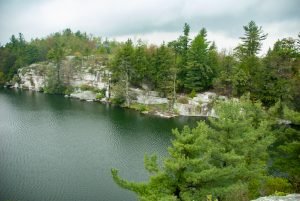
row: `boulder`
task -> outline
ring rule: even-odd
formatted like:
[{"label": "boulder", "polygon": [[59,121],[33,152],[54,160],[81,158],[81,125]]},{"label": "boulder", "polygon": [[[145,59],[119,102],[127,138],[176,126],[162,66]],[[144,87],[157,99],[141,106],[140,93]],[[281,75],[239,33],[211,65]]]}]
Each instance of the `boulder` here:
[{"label": "boulder", "polygon": [[254,201],[300,201],[300,194],[288,194],[290,195],[282,196],[272,196],[262,197],[255,200],[251,200]]},{"label": "boulder", "polygon": [[76,98],[81,100],[90,101],[94,101],[96,98],[96,93],[91,91],[76,91],[78,92],[71,93],[70,96],[72,98]]}]

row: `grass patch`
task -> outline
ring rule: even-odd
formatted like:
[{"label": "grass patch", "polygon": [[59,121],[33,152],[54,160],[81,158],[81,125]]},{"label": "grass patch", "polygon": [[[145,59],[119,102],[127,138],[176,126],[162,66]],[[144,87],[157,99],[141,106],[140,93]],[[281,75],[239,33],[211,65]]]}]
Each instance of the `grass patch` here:
[{"label": "grass patch", "polygon": [[132,104],[128,107],[130,108],[141,112],[149,111],[149,109],[147,105],[136,103]]}]

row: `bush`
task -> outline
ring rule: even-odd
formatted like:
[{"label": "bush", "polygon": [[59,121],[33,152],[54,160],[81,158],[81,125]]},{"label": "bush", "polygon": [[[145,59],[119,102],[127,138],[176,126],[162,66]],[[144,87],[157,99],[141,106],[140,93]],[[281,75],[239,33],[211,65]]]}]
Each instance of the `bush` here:
[{"label": "bush", "polygon": [[279,194],[284,195],[292,192],[292,186],[288,181],[287,179],[278,177],[269,177],[267,179],[263,185],[263,189],[262,190],[264,195],[270,195]]},{"label": "bush", "polygon": [[48,81],[48,85],[44,88],[44,93],[53,94],[65,94],[65,90],[66,90],[65,86],[61,85],[63,84],[55,83],[49,83]]},{"label": "bush", "polygon": [[177,101],[179,103],[184,104],[188,104],[188,99],[189,98],[182,96],[178,98]]},{"label": "bush", "polygon": [[82,84],[80,87],[80,90],[83,91],[94,91],[95,88],[91,86],[86,84]]},{"label": "bush", "polygon": [[189,95],[187,95],[191,98],[197,97],[195,96],[197,95],[195,90],[193,89]]},{"label": "bush", "polygon": [[91,91],[97,93],[101,93],[105,94],[105,89],[99,89],[95,87],[91,86],[87,84],[83,84],[80,86],[80,90],[83,91]]},{"label": "bush", "polygon": [[101,92],[100,92],[96,94],[96,99],[100,100],[105,97],[103,93]]},{"label": "bush", "polygon": [[65,89],[64,93],[65,95],[69,95],[74,92],[74,88],[71,86],[67,86]]},{"label": "bush", "polygon": [[125,102],[125,98],[123,97],[120,97],[116,98],[112,98],[111,100],[112,104],[121,105]]},{"label": "bush", "polygon": [[150,109],[146,106],[148,105],[141,104],[135,103],[137,104],[131,104],[130,107],[131,108],[141,112],[147,111]]},{"label": "bush", "polygon": [[4,84],[5,82],[5,77],[4,73],[0,71],[0,85]]}]

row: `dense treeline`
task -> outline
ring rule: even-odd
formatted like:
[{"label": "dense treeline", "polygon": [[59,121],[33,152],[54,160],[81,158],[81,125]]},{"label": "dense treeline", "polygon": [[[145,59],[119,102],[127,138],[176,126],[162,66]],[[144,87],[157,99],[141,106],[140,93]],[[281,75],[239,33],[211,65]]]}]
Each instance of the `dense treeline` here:
[{"label": "dense treeline", "polygon": [[[188,24],[185,24],[183,34],[176,40],[158,47],[154,46],[147,46],[140,41],[135,46],[130,39],[121,46],[111,63],[116,82],[121,80],[135,86],[140,87],[145,84],[152,89],[158,90],[171,99],[176,97],[173,92],[184,93],[199,92],[208,90],[212,90],[229,97],[240,96],[247,92],[250,92],[252,100],[261,100],[264,105],[269,107],[280,100],[299,111],[300,91],[299,93],[300,81],[299,77],[300,61],[300,50],[299,43],[300,39],[286,38],[277,41],[264,57],[258,56],[263,41],[268,36],[252,20],[248,25],[244,26],[245,34],[241,39],[241,44],[236,47],[233,52],[218,52],[215,43],[207,40],[207,33],[204,27],[192,40],[189,35],[190,28]],[[121,76],[126,76],[126,79]]]},{"label": "dense treeline", "polygon": [[0,48],[0,84],[10,80],[19,68],[35,62],[50,60],[57,64],[58,68],[61,61],[66,55],[73,55],[80,57],[94,55],[106,60],[108,65],[113,73],[113,82],[117,85],[127,86],[124,94],[119,95],[128,105],[130,101],[127,96],[129,86],[141,87],[146,86],[150,89],[160,91],[162,95],[174,101],[177,93],[191,93],[212,90],[229,97],[240,96],[246,92],[250,92],[252,100],[260,100],[266,106],[270,107],[280,100],[299,111],[300,91],[300,80],[299,76],[300,60],[300,38],[286,38],[278,40],[265,56],[261,57],[258,56],[263,41],[268,35],[252,21],[244,27],[245,34],[241,38],[241,43],[231,52],[222,51],[218,52],[215,43],[207,40],[207,31],[203,27],[193,39],[190,36],[190,25],[184,24],[183,33],[178,39],[159,46],[145,44],[139,39],[135,44],[130,40],[124,43],[119,43],[115,41],[104,40],[78,31],[74,33],[69,29],[51,35],[43,39],[36,39],[26,42],[22,34],[10,37],[10,42]]},{"label": "dense treeline", "polygon": [[70,29],[66,29],[61,32],[54,33],[49,36],[45,38],[39,39],[34,39],[29,42],[25,41],[23,34],[19,33],[19,36],[12,35],[9,42],[4,46],[0,46],[0,85],[7,81],[11,80],[13,76],[17,71],[20,68],[33,63],[43,61],[52,60],[56,62],[60,62],[65,56],[69,55],[73,55],[78,57],[82,57],[92,55],[104,55],[113,54],[115,50],[120,44],[114,41],[103,40],[100,38],[89,36],[85,33],[78,31],[74,33]]}]

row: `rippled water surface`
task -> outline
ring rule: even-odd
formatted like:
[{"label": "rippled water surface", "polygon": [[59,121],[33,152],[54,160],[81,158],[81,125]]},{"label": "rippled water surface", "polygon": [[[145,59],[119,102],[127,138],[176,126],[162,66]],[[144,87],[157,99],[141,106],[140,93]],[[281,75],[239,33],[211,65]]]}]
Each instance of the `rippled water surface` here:
[{"label": "rippled water surface", "polygon": [[48,95],[26,91],[0,89],[0,201],[14,200],[19,201],[129,201],[136,200],[134,194],[118,187],[111,178],[110,171],[112,167],[119,169],[121,176],[127,179],[138,181],[147,180],[147,174],[143,167],[143,161],[144,153],[156,153],[160,156],[166,155],[166,148],[170,143],[171,135],[170,129],[186,124],[195,124],[195,120],[186,118],[164,119],[156,117],[142,115],[133,111],[96,103],[90,103],[67,99],[61,96]]}]

